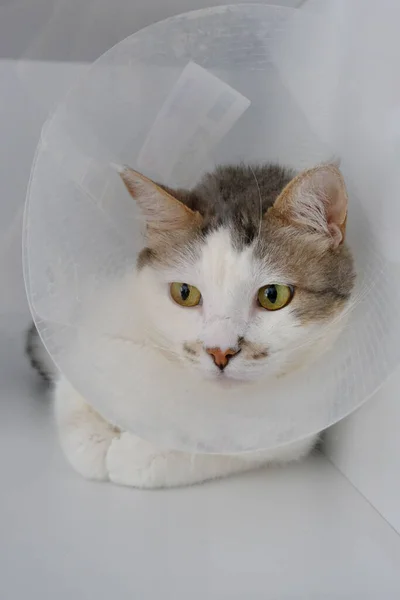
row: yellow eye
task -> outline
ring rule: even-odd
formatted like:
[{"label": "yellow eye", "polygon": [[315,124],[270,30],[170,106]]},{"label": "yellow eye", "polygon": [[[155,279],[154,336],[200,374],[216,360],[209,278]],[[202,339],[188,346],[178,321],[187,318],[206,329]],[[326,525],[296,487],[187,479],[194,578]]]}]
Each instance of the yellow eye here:
[{"label": "yellow eye", "polygon": [[269,284],[259,289],[258,294],[258,302],[260,306],[267,310],[272,311],[278,310],[283,308],[289,304],[293,297],[294,289],[292,286],[276,284]]},{"label": "yellow eye", "polygon": [[175,282],[170,284],[170,292],[173,299],[176,303],[184,307],[192,307],[196,306],[200,303],[201,299],[201,294],[199,290],[194,286],[185,283]]}]

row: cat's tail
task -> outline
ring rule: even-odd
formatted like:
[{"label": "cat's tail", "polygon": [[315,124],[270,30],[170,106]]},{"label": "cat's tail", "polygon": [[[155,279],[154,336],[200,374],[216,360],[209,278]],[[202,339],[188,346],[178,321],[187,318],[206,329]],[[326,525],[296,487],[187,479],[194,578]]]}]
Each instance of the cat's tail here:
[{"label": "cat's tail", "polygon": [[56,368],[54,364],[42,342],[34,322],[26,333],[26,339],[25,348],[26,354],[29,359],[31,365],[39,374],[44,381],[50,384],[55,380],[57,372]]}]

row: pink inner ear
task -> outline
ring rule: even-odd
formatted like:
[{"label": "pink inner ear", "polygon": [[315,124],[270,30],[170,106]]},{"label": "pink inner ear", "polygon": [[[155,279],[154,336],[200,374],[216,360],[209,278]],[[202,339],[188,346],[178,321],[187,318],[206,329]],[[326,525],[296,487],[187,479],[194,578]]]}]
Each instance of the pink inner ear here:
[{"label": "pink inner ear", "polygon": [[329,225],[328,223],[328,229],[332,239],[333,244],[335,248],[339,246],[342,242],[344,238],[344,236],[339,226],[334,223],[330,223]]},{"label": "pink inner ear", "polygon": [[329,177],[333,177],[333,179],[327,187],[326,191],[327,195],[325,202],[326,206],[326,217],[329,231],[336,248],[343,241],[347,212],[347,194],[342,180],[329,173]]},{"label": "pink inner ear", "polygon": [[335,181],[327,190],[328,194],[327,219],[328,223],[335,223],[338,225],[342,225],[346,219],[347,209],[347,196],[345,191],[339,183]]}]

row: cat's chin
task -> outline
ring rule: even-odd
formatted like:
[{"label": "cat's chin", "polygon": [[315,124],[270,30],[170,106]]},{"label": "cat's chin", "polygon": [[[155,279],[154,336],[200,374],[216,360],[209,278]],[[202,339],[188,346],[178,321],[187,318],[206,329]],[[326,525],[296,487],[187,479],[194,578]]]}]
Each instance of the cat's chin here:
[{"label": "cat's chin", "polygon": [[231,389],[236,388],[240,386],[250,385],[258,380],[257,379],[242,377],[236,374],[235,375],[222,373],[207,373],[204,377],[205,380],[214,384],[217,388]]}]

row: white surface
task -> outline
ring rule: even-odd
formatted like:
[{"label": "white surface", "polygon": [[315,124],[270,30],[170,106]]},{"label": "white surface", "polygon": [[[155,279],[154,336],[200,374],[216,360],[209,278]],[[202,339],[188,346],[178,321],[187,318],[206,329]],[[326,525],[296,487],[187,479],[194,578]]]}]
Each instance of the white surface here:
[{"label": "white surface", "polygon": [[353,484],[376,508],[391,525],[400,533],[400,407],[400,370],[399,368],[389,380],[364,407],[331,429],[327,435],[326,452],[337,467],[351,480]]},{"label": "white surface", "polygon": [[243,599],[317,600],[398,598],[400,594],[400,538],[338,472],[322,457],[315,457],[300,466],[258,473],[188,489],[157,492],[146,492],[83,480],[68,467],[56,442],[50,416],[50,404],[41,396],[43,392],[21,359],[21,341],[13,335],[3,339],[0,356],[2,389],[0,428],[0,470],[2,474],[2,492],[0,498],[0,597],[9,600],[32,598],[67,600],[123,598],[184,600]]}]

